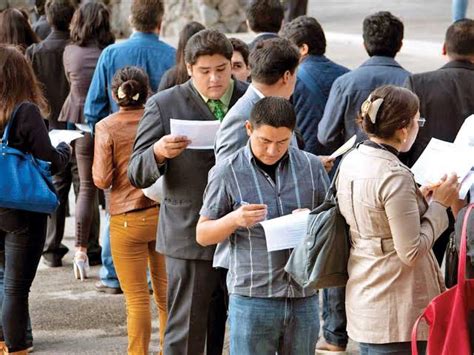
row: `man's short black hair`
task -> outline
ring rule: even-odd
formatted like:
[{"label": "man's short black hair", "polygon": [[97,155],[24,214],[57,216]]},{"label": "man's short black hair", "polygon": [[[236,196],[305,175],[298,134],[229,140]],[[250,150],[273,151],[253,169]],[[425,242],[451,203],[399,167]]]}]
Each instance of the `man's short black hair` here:
[{"label": "man's short black hair", "polygon": [[233,47],[233,50],[240,53],[246,65],[248,66],[249,54],[249,48],[247,44],[243,41],[237,38],[231,38],[229,39]]},{"label": "man's short black hair", "polygon": [[258,82],[268,85],[273,85],[281,78],[282,78],[286,71],[290,71],[290,73],[294,73],[298,65],[300,56],[299,50],[287,40],[282,38],[273,38],[259,42],[251,52],[249,58],[249,63],[252,80]]},{"label": "man's short black hair", "polygon": [[294,130],[296,123],[296,114],[292,104],[286,99],[279,97],[265,97],[257,102],[254,106],[251,112],[249,121],[252,125],[253,128],[257,128],[263,125],[267,125],[276,128],[285,127]]},{"label": "man's short black hair", "polygon": [[250,29],[256,33],[267,32],[271,32],[276,33],[280,30],[284,16],[284,10],[283,6],[279,0],[252,0],[248,6],[246,11],[246,15]]},{"label": "man's short black hair", "polygon": [[194,66],[200,56],[209,55],[221,55],[230,61],[233,54],[233,47],[231,43],[223,33],[213,29],[206,29],[194,34],[188,41],[185,48],[185,62]]},{"label": "man's short black hair", "polygon": [[394,57],[400,49],[401,47],[404,34],[404,26],[400,19],[392,15],[389,11],[381,11],[366,17],[363,22],[363,37],[365,46],[369,56],[381,56]]},{"label": "man's short black hair", "polygon": [[312,55],[324,55],[326,48],[326,40],[324,32],[320,24],[315,18],[306,16],[300,16],[289,22],[284,25],[280,34],[282,37],[287,39],[298,47],[300,47],[305,43],[308,47],[308,53]]},{"label": "man's short black hair", "polygon": [[446,52],[451,55],[464,56],[474,56],[474,20],[470,19],[463,19],[455,22],[448,27],[445,38],[445,44]]},{"label": "man's short black hair", "polygon": [[70,23],[74,13],[75,9],[71,1],[69,0],[48,0],[45,5],[45,11],[47,20],[50,25],[59,31],[68,31]]}]

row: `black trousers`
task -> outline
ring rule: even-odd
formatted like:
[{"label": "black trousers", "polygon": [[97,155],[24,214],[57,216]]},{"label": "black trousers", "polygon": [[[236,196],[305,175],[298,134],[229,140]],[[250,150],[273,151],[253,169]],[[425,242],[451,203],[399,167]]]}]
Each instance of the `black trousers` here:
[{"label": "black trousers", "polygon": [[308,0],[287,0],[287,5],[285,13],[285,22],[289,22],[297,17],[304,15],[306,15],[307,9]]},{"label": "black trousers", "polygon": [[[57,191],[59,202],[59,206],[55,212],[48,217],[47,232],[46,239],[43,252],[43,256],[49,260],[55,259],[60,260],[69,250],[62,242],[64,234],[65,222],[68,200],[68,195],[72,184],[77,198],[79,190],[79,177],[77,165],[74,155],[71,161],[63,171],[53,176],[53,183]],[[98,206],[98,202],[96,202],[93,208],[92,221],[88,245],[88,254],[90,261],[96,260],[100,260],[101,249],[99,245],[100,223],[100,216]]]},{"label": "black trousers", "polygon": [[0,331],[0,341],[5,341],[10,353],[27,349],[26,334],[28,319],[28,297],[31,285],[35,276],[45,240],[47,215],[39,213],[0,208],[0,252],[4,252],[5,258],[4,285],[4,293]]},{"label": "black trousers", "polygon": [[226,270],[212,268],[212,261],[179,259],[166,256],[166,268],[168,280],[168,319],[164,341],[164,355],[194,355],[198,354],[217,355],[222,354],[227,314],[227,292],[225,285]]}]

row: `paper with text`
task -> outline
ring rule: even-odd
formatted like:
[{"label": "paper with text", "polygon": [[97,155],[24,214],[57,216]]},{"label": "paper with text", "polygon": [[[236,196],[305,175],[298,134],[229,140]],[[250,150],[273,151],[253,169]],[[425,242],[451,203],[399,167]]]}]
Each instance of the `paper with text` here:
[{"label": "paper with text", "polygon": [[351,149],[354,145],[356,141],[356,135],[354,135],[345,143],[330,155],[331,160],[332,159],[334,159],[344,154]]},{"label": "paper with text", "polygon": [[79,132],[80,131],[68,130],[53,130],[49,132],[49,136],[51,141],[51,144],[55,147],[56,147],[62,142],[69,144],[74,140],[83,137],[83,133]]},{"label": "paper with text", "polygon": [[190,149],[213,149],[216,135],[220,125],[219,120],[211,121],[185,120],[170,119],[170,130],[172,135],[183,135],[192,141],[187,148]]},{"label": "paper with text", "polygon": [[310,211],[304,211],[296,213],[260,222],[264,230],[266,239],[267,248],[268,252],[294,248],[304,240],[306,234],[308,218]]},{"label": "paper with text", "polygon": [[454,142],[454,143],[458,145],[469,146],[474,147],[474,115],[470,115],[472,116],[467,117],[460,129],[458,133]]},{"label": "paper with text", "polygon": [[464,146],[432,138],[422,154],[411,169],[415,177],[416,182],[422,185],[427,185],[437,183],[444,174],[457,173],[460,183],[470,171],[474,164],[474,147]]}]

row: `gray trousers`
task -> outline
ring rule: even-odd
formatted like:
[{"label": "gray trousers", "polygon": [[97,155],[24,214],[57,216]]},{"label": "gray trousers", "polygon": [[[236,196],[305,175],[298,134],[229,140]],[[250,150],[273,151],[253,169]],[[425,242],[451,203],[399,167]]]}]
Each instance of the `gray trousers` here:
[{"label": "gray trousers", "polygon": [[196,355],[200,354],[215,355],[222,354],[227,313],[227,291],[225,287],[226,270],[212,268],[212,261],[179,259],[166,256],[166,268],[168,280],[168,320],[165,332],[163,353],[167,355]]}]

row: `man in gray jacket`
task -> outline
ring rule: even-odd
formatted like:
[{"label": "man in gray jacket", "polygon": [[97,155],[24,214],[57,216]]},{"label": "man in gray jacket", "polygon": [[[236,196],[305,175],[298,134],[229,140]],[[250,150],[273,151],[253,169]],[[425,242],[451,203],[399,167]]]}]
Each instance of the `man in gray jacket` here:
[{"label": "man in gray jacket", "polygon": [[226,113],[244,93],[247,85],[231,79],[231,59],[233,52],[232,44],[223,34],[215,30],[203,30],[194,35],[187,43],[185,51],[185,61],[191,78],[188,82],[160,92],[149,99],[139,126],[133,152],[129,165],[128,176],[134,186],[144,188],[153,184],[159,177],[163,175],[163,197],[160,210],[157,241],[157,250],[165,255],[168,280],[168,323],[165,331],[164,354],[203,354],[207,343],[207,354],[222,354],[226,314],[225,304],[216,298],[223,282],[222,273],[211,266],[215,247],[203,247],[197,244],[194,236],[209,171],[215,162],[213,150],[186,149],[190,142],[187,137],[170,134],[170,118],[201,121],[223,120]]}]

